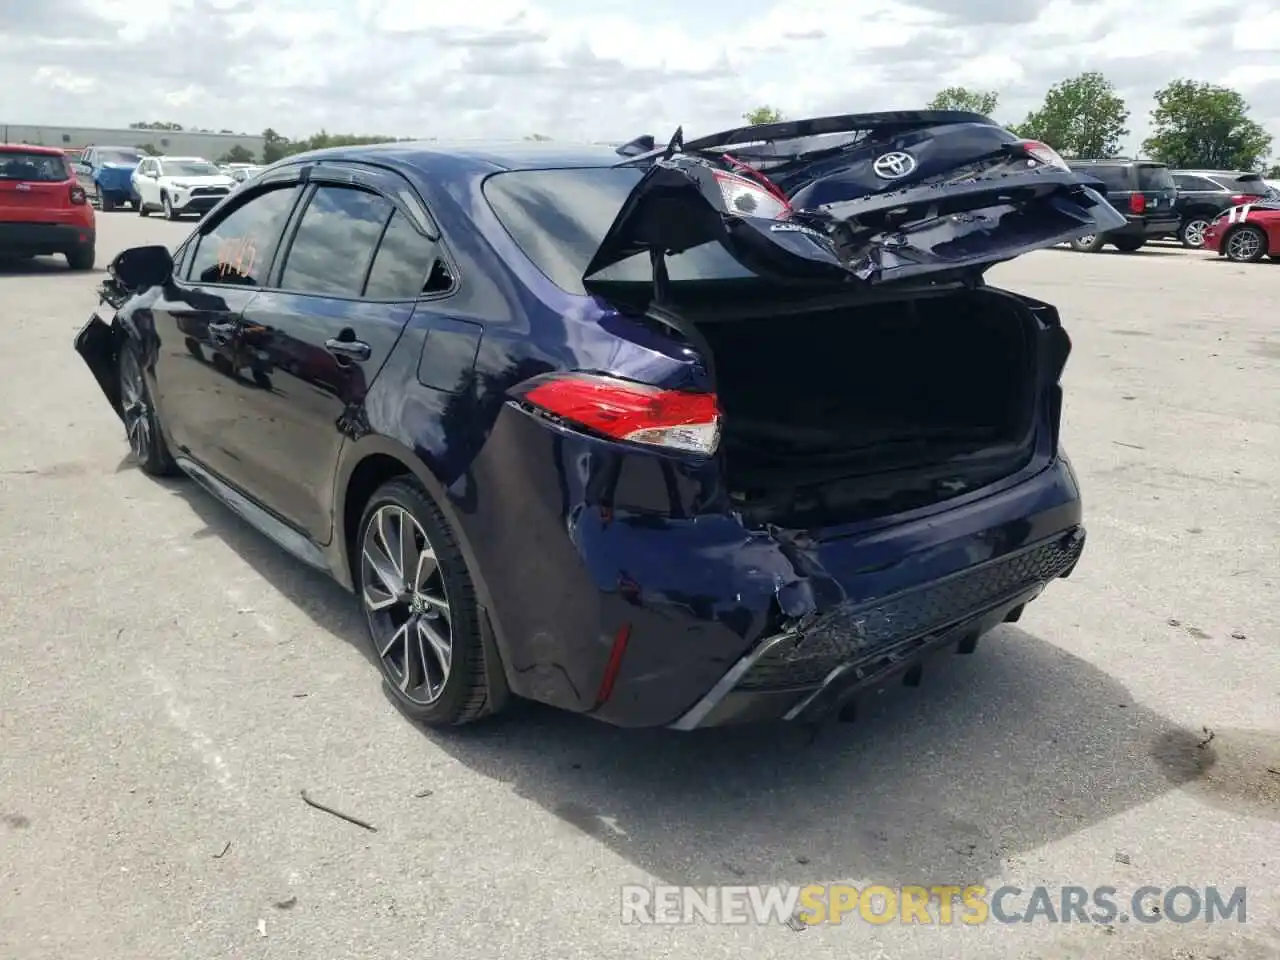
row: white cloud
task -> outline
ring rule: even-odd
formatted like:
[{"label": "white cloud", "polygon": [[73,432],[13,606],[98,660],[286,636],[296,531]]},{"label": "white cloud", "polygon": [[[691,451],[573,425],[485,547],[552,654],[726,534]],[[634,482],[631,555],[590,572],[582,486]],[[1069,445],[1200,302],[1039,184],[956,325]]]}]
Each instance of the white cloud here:
[{"label": "white cloud", "polygon": [[1131,108],[1132,147],[1146,134],[1152,92],[1177,76],[1233,84],[1252,100],[1254,115],[1280,139],[1280,105],[1274,94],[1280,63],[1280,14],[1229,0],[1020,0],[748,0],[703,5],[680,0],[592,0],[477,0],[448,4],[406,0],[40,0],[7,11],[0,43],[0,84],[9,114],[0,122],[110,126],[146,119],[257,132],[267,126],[296,137],[318,130],[452,137],[517,136],[535,132],[562,138],[625,139],[646,131],[664,138],[679,123],[692,133],[736,125],[743,111],[767,101],[790,115],[918,107],[943,86],[958,84],[999,90],[999,119],[1018,120],[1039,103],[1050,83],[1085,70],[1100,70],[1115,82]]}]

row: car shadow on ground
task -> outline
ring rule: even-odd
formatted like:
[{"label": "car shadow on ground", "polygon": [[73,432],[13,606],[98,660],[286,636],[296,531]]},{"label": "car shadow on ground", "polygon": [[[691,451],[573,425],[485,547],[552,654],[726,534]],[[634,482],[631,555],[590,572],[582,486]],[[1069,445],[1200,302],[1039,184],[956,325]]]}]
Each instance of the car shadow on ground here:
[{"label": "car shadow on ground", "polygon": [[1186,254],[1200,253],[1204,251],[1188,250],[1180,246],[1157,246],[1147,245],[1134,251],[1121,251],[1112,247],[1105,247],[1099,251],[1089,252],[1076,251],[1068,246],[1056,246],[1050,249],[1061,252],[1077,254],[1088,256],[1108,256],[1131,257],[1156,256],[1176,256]]},{"label": "car shadow on ground", "polygon": [[96,266],[92,270],[80,271],[72,271],[67,264],[66,259],[58,254],[27,259],[8,259],[0,258],[0,278],[11,276],[24,276],[83,275],[103,272],[103,267]]},{"label": "car shadow on ground", "polygon": [[[1215,764],[1214,748],[1201,730],[1189,730],[1134,702],[1128,690],[1096,667],[1018,627],[1002,626],[983,639],[975,656],[938,655],[927,665],[921,689],[894,687],[872,696],[855,723],[811,729],[781,724],[681,733],[665,730],[624,730],[539,705],[516,703],[507,714],[472,727],[426,733],[433,743],[479,774],[504,785],[662,881],[681,884],[747,884],[868,878],[887,883],[975,883],[1025,859],[1032,852],[1206,777]],[[332,633],[353,644],[370,660],[362,618],[350,594],[324,575],[298,563],[190,481],[165,483],[208,525],[197,536],[218,536],[318,625],[317,638]]]}]

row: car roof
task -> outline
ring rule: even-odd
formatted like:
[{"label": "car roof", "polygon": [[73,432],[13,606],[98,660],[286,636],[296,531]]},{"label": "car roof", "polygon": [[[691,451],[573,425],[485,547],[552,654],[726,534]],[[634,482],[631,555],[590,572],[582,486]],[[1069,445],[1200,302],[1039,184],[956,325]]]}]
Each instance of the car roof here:
[{"label": "car roof", "polygon": [[597,144],[532,141],[485,140],[481,141],[406,141],[328,148],[297,155],[290,160],[313,159],[381,159],[398,162],[426,171],[447,164],[455,168],[460,164],[480,170],[526,170],[552,168],[609,166],[624,159],[613,148]]},{"label": "car roof", "polygon": [[1122,158],[1098,158],[1096,159],[1071,159],[1067,161],[1069,166],[1074,164],[1085,165],[1112,165],[1121,166],[1133,164],[1147,166],[1163,167],[1168,166],[1162,162],[1146,159]]},{"label": "car roof", "polygon": [[152,159],[172,161],[197,162],[208,162],[205,158],[196,156],[184,156],[163,155],[151,158]]},{"label": "car roof", "polygon": [[1189,169],[1178,169],[1173,172],[1180,174],[1188,174],[1202,176],[1218,176],[1238,178],[1248,177],[1261,179],[1261,174],[1253,171],[1237,170],[1229,170]]},{"label": "car roof", "polygon": [[61,148],[49,147],[41,145],[4,143],[0,145],[0,152],[15,152],[32,153],[50,156],[65,156],[64,152]]}]

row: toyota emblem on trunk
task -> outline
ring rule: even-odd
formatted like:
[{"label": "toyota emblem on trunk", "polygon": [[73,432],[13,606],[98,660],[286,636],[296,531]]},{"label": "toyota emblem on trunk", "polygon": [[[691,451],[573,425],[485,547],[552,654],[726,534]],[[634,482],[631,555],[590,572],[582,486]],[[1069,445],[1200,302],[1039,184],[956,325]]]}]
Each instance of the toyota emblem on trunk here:
[{"label": "toyota emblem on trunk", "polygon": [[888,180],[899,179],[913,172],[916,167],[916,161],[910,154],[903,152],[892,152],[881,155],[873,162],[873,170],[880,178]]}]

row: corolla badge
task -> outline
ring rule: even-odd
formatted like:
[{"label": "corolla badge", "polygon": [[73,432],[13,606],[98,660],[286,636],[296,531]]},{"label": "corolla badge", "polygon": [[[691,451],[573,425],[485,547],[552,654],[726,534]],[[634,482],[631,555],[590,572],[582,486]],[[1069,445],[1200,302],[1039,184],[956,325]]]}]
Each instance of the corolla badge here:
[{"label": "corolla badge", "polygon": [[908,153],[895,151],[881,155],[873,162],[873,169],[877,176],[883,179],[890,180],[899,179],[908,175],[916,169],[916,160]]}]

